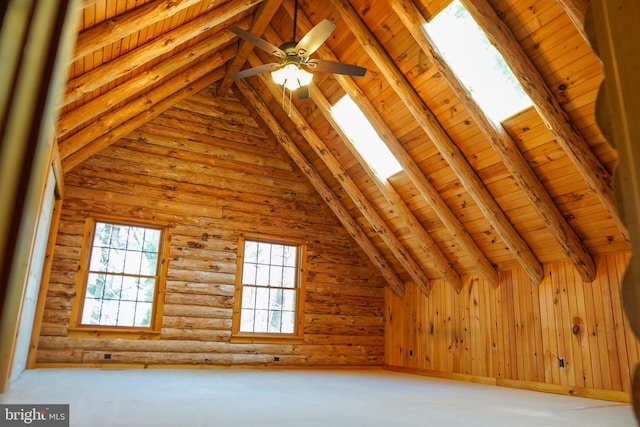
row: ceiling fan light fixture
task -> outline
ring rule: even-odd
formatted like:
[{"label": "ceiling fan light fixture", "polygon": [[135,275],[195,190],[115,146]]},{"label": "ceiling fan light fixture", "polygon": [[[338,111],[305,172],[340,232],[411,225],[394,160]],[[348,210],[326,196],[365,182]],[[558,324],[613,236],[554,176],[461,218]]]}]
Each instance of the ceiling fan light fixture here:
[{"label": "ceiling fan light fixture", "polygon": [[302,86],[306,86],[310,84],[313,77],[312,73],[310,73],[293,63],[289,63],[283,67],[271,73],[273,79],[276,84],[281,85],[292,91],[297,89]]}]

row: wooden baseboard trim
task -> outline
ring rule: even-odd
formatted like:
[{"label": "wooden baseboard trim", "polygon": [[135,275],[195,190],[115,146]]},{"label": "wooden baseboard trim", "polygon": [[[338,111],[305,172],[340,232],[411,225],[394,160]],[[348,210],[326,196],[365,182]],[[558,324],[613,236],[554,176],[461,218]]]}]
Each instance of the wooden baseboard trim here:
[{"label": "wooden baseboard trim", "polygon": [[385,368],[381,365],[303,365],[251,364],[225,365],[208,365],[186,364],[137,364],[115,363],[36,363],[32,369],[58,369],[63,368],[78,369],[82,368],[101,369],[204,369],[240,369],[285,370],[338,370],[347,371],[382,370]]},{"label": "wooden baseboard trim", "polygon": [[429,370],[424,370],[385,365],[383,369],[397,372],[446,379],[470,382],[491,385],[521,389],[533,391],[557,394],[587,398],[617,402],[624,403],[631,403],[631,398],[630,393],[625,392],[564,385],[551,384],[513,380],[509,380],[463,374],[451,373]]}]

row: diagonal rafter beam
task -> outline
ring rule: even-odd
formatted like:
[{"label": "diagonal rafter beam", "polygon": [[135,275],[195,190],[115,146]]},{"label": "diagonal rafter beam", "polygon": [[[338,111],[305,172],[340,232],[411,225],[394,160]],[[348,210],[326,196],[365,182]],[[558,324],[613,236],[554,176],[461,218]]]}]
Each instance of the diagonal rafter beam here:
[{"label": "diagonal rafter beam", "polygon": [[[267,0],[259,5],[255,13],[256,15],[251,27],[251,31],[255,36],[260,36],[268,26],[273,16],[280,6],[283,0]],[[241,39],[239,51],[235,59],[227,69],[227,74],[218,87],[217,94],[221,95],[227,92],[231,86],[233,80],[228,77],[233,73],[238,72],[246,61],[253,48],[253,44]]]},{"label": "diagonal rafter beam", "polygon": [[[128,11],[120,15],[104,21],[97,25],[81,32],[78,36],[74,52],[69,61],[73,62],[123,38],[153,24],[173,16],[189,7],[202,2],[202,0],[156,0]],[[215,5],[215,0],[207,0],[202,9],[207,10]]]},{"label": "diagonal rafter beam", "polygon": [[501,125],[490,120],[484,112],[474,100],[470,92],[461,82],[442,57],[425,28],[426,20],[417,8],[412,0],[389,0],[389,3],[422,50],[432,61],[481,130],[528,199],[530,203],[542,220],[547,228],[557,240],[565,256],[570,259],[576,269],[585,281],[592,282],[596,276],[596,265],[588,250],[568,223],[514,142]]},{"label": "diagonal rafter beam", "polygon": [[[334,77],[345,91],[363,111],[381,138],[385,142],[423,198],[429,204],[441,221],[453,239],[473,262],[485,279],[496,289],[499,284],[499,279],[497,271],[485,255],[479,248],[439,193],[395,136],[390,128],[361,89],[354,82],[350,77],[335,74]],[[303,12],[299,12],[297,21],[303,33],[310,31],[313,25]],[[318,49],[317,53],[322,58],[335,61],[340,61],[326,44]],[[293,17],[294,9],[291,1],[285,1],[283,6],[289,14]]]},{"label": "diagonal rafter beam", "polygon": [[[377,212],[376,208],[368,200],[326,145],[310,126],[304,117],[295,106],[291,104],[289,114],[298,131],[305,139],[352,200],[358,209],[371,225],[371,227],[387,246],[395,257],[411,277],[424,294],[428,295],[430,291],[430,281],[426,275],[410,253],[395,235],[393,231],[386,223]],[[259,75],[260,80],[275,99],[282,95],[282,90],[276,87],[268,73]],[[263,65],[255,53],[251,53],[248,58],[251,65],[256,66]]]},{"label": "diagonal rafter beam", "polygon": [[[68,171],[88,158],[114,143],[143,124],[170,108],[176,103],[203,89],[224,76],[221,68],[226,60],[224,54],[216,53],[211,57],[194,67],[174,77],[133,102],[122,107],[110,113],[103,120],[111,125],[106,131],[99,133],[93,138],[87,140],[80,137],[74,138],[81,133],[73,135],[74,139],[68,139],[59,144],[64,173]],[[230,49],[227,54],[229,56],[233,55],[234,49]],[[97,124],[87,128],[98,127]]]},{"label": "diagonal rafter beam", "polygon": [[235,82],[234,91],[238,97],[246,100],[245,105],[256,112],[259,121],[262,121],[308,179],[312,185],[331,209],[350,235],[362,249],[387,282],[396,295],[403,298],[405,291],[404,284],[391,267],[388,262],[369,239],[356,220],[352,218],[347,209],[323,180],[313,166],[303,155],[285,129],[281,126],[265,104],[247,82],[239,80]]},{"label": "diagonal rafter beam", "polygon": [[222,31],[188,48],[181,51],[117,86],[77,108],[67,112],[61,116],[57,123],[57,138],[62,139],[70,132],[85,122],[91,122],[100,115],[126,99],[134,98],[147,91],[149,86],[161,81],[171,74],[186,66],[193,66],[214,52],[230,42],[235,36],[230,32]]},{"label": "diagonal rafter beam", "polygon": [[539,260],[533,253],[527,243],[512,225],[508,218],[471,167],[459,149],[453,142],[434,115],[393,62],[381,45],[375,38],[348,1],[344,0],[331,0],[332,3],[370,57],[375,63],[389,84],[396,92],[421,127],[440,152],[478,206],[485,217],[511,251],[521,266],[533,282],[537,284],[541,283],[544,277],[543,269]]},{"label": "diagonal rafter beam", "polygon": [[230,20],[264,0],[232,0],[211,11],[168,32],[150,42],[145,44],[83,74],[70,80],[67,84],[63,104],[67,105],[103,86],[113,82],[147,63],[152,61],[160,56],[173,50],[178,46],[189,41],[196,36],[203,34],[215,27],[221,25],[227,26],[231,25]]},{"label": "diagonal rafter beam", "polygon": [[536,67],[505,23],[501,20],[492,7],[486,0],[461,0],[464,5],[476,21],[485,32],[491,42],[502,55],[522,86],[533,102],[535,108],[558,143],[570,159],[590,189],[598,199],[609,216],[616,224],[622,236],[627,242],[630,238],[628,231],[618,213],[615,205],[611,185],[611,175],[596,157],[582,136],[573,124],[570,117],[564,110]]}]

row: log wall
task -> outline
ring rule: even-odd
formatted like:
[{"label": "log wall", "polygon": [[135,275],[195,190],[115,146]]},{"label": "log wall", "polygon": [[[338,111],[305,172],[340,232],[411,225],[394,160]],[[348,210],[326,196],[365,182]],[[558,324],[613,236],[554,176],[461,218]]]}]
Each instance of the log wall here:
[{"label": "log wall", "polygon": [[[410,286],[403,301],[387,292],[385,360],[388,366],[435,375],[554,392],[626,401],[631,387],[631,369],[639,360],[640,346],[630,329],[622,308],[620,296],[620,282],[630,254],[600,256],[597,263],[597,279],[592,283],[584,283],[569,263],[545,264],[543,283],[534,286],[522,270],[500,272],[500,286],[495,290],[478,277],[466,277],[464,290],[459,295],[449,286],[434,283],[430,296],[426,298]],[[561,356],[564,360],[564,368],[559,367]]]},{"label": "log wall", "polygon": [[[266,137],[233,96],[212,98],[201,93],[169,110],[119,142],[89,159],[65,175],[66,190],[55,248],[35,366],[51,366],[60,364],[189,365],[382,365],[384,361],[384,282],[303,176],[277,144]],[[162,331],[158,338],[138,339],[123,336],[81,336],[69,331],[70,315],[85,219],[91,213],[106,213],[127,218],[160,220],[173,223]],[[304,321],[304,344],[251,344],[230,342],[238,234],[243,232],[264,233],[306,240],[308,245],[306,295]],[[111,360],[104,361],[104,353],[112,354]]]}]

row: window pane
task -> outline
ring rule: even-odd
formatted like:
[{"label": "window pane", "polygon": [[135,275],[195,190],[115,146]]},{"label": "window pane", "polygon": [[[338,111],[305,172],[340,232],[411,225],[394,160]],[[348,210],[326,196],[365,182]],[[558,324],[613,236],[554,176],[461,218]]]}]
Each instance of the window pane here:
[{"label": "window pane", "polygon": [[140,274],[140,268],[142,261],[142,253],[137,251],[126,251],[125,256],[125,261],[124,274]]},{"label": "window pane", "polygon": [[87,297],[102,298],[104,292],[106,279],[106,275],[91,273],[88,277],[87,288],[86,293]]},{"label": "window pane", "polygon": [[128,235],[129,227],[118,225],[113,225],[110,245],[112,248],[116,248],[125,249],[127,246]]},{"label": "window pane", "polygon": [[268,310],[255,310],[254,332],[267,332],[268,328]]},{"label": "window pane", "polygon": [[107,271],[114,273],[123,273],[124,269],[124,264],[126,251],[119,249],[110,249],[108,253],[108,266]]},{"label": "window pane", "polygon": [[294,246],[285,246],[284,249],[284,256],[283,254],[284,260],[283,265],[285,266],[292,267],[296,267],[297,257],[297,248]]},{"label": "window pane", "polygon": [[142,255],[140,271],[139,275],[153,276],[157,275],[158,255],[157,253],[144,252]]},{"label": "window pane", "polygon": [[287,288],[291,288],[296,287],[296,279],[295,281],[296,274],[296,269],[291,267],[285,267],[283,271],[282,286]]},{"label": "window pane", "polygon": [[135,277],[123,277],[122,290],[120,297],[122,300],[135,301],[137,300],[139,288],[139,278]]},{"label": "window pane", "polygon": [[138,227],[130,227],[127,245],[127,250],[142,251],[144,243],[145,229]]},{"label": "window pane", "polygon": [[156,255],[159,251],[161,232],[161,230],[155,229],[145,229],[144,238],[144,244],[143,249],[145,252],[156,253]]},{"label": "window pane", "polygon": [[283,301],[283,291],[280,289],[270,289],[270,298],[269,309],[272,310],[278,310],[282,309]]},{"label": "window pane", "polygon": [[108,271],[109,249],[104,247],[94,247],[91,253],[91,259],[89,267],[90,271]]},{"label": "window pane", "polygon": [[295,313],[292,311],[283,311],[282,314],[282,323],[281,332],[284,333],[294,333],[295,317]]},{"label": "window pane", "polygon": [[255,308],[256,300],[256,288],[246,286],[243,288],[242,301],[242,308],[251,308],[251,309]]},{"label": "window pane", "polygon": [[117,321],[119,305],[119,300],[103,300],[102,302],[100,322],[101,325],[112,326],[117,326]]},{"label": "window pane", "polygon": [[257,263],[258,261],[258,243],[256,242],[249,241],[245,241],[244,256],[244,261],[250,263]]},{"label": "window pane", "polygon": [[96,223],[95,230],[93,246],[96,247],[109,247],[111,236],[111,230],[112,226],[108,224],[100,223]]},{"label": "window pane", "polygon": [[84,303],[83,313],[82,318],[82,323],[90,325],[96,325],[100,324],[100,313],[101,305],[100,301],[92,298],[87,298]]},{"label": "window pane", "polygon": [[255,311],[251,309],[242,309],[241,314],[241,319],[240,332],[254,332],[254,319]]},{"label": "window pane", "polygon": [[281,330],[281,312],[279,311],[270,311],[269,314],[269,318],[268,331],[266,332],[279,333]]},{"label": "window pane", "polygon": [[284,284],[282,283],[283,279],[283,267],[279,266],[272,266],[271,268],[269,281],[269,285],[271,286],[275,286],[280,287]]},{"label": "window pane", "polygon": [[136,302],[121,301],[119,306],[118,315],[117,326],[134,326],[134,321],[136,309]]},{"label": "window pane", "polygon": [[154,298],[155,288],[156,284],[156,280],[153,278],[140,278],[138,283],[140,288],[138,294],[137,299],[138,301],[153,302]]},{"label": "window pane", "polygon": [[257,288],[256,299],[256,305],[255,305],[257,309],[263,309],[265,310],[269,308],[269,289],[267,288]]},{"label": "window pane", "polygon": [[103,297],[104,299],[115,300],[120,299],[121,295],[122,287],[122,277],[120,276],[107,275],[106,277],[105,288]]},{"label": "window pane", "polygon": [[242,284],[249,284],[254,285],[258,283],[256,283],[257,269],[257,265],[253,263],[248,263],[244,262],[243,269]]},{"label": "window pane", "polygon": [[292,290],[283,290],[283,302],[282,306],[283,310],[294,311],[295,311],[296,303],[296,291]]},{"label": "window pane", "polygon": [[152,303],[142,302],[137,302],[134,326],[141,327],[147,327],[151,326]]},{"label": "window pane", "polygon": [[270,260],[270,249],[271,245],[267,243],[263,243],[261,242],[259,243],[258,244],[258,258],[257,262],[260,264],[269,264]]},{"label": "window pane", "polygon": [[276,244],[272,244],[271,251],[271,257],[270,264],[279,266],[283,265],[284,257],[284,246]]},{"label": "window pane", "polygon": [[259,264],[258,266],[257,264],[257,276],[256,285],[261,286],[267,286],[269,283],[270,268],[269,265],[263,265]]}]

